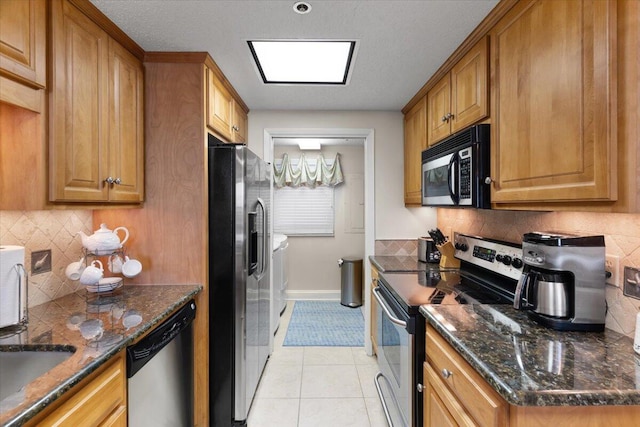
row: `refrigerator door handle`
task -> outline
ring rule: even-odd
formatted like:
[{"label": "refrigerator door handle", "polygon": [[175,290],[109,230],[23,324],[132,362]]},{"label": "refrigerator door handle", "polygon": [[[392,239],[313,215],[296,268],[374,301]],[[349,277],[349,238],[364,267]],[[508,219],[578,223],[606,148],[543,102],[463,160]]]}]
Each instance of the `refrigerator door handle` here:
[{"label": "refrigerator door handle", "polygon": [[262,260],[258,277],[258,281],[264,277],[267,267],[268,247],[268,241],[267,236],[268,226],[267,209],[264,200],[258,197],[257,202],[261,209],[263,214],[262,219],[263,224],[262,225]]},{"label": "refrigerator door handle", "polygon": [[248,222],[248,250],[249,254],[248,273],[249,276],[253,275],[256,271],[258,267],[258,233],[256,223],[257,212],[250,212],[247,214]]}]

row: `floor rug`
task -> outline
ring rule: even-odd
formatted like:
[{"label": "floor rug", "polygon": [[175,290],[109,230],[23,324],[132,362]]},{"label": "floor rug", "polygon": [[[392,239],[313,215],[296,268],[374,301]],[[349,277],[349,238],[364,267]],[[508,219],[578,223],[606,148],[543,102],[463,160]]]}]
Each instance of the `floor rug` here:
[{"label": "floor rug", "polygon": [[361,308],[351,308],[343,306],[338,301],[296,301],[293,310],[283,345],[288,346],[348,346],[355,347],[364,345],[364,321]]}]

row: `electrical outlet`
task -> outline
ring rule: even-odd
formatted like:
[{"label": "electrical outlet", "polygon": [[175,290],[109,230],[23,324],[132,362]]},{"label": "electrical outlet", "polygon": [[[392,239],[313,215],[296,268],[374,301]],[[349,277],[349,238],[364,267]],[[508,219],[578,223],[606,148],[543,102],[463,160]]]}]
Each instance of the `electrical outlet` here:
[{"label": "electrical outlet", "polygon": [[624,268],[624,281],[623,294],[640,300],[640,269],[626,266]]},{"label": "electrical outlet", "polygon": [[32,275],[40,274],[51,271],[52,267],[51,249],[46,249],[48,250],[33,251],[31,255],[31,271]]},{"label": "electrical outlet", "polygon": [[607,254],[605,260],[605,270],[611,274],[606,280],[606,283],[613,286],[620,287],[620,282],[619,278],[620,278],[619,256],[615,255],[611,255]]}]

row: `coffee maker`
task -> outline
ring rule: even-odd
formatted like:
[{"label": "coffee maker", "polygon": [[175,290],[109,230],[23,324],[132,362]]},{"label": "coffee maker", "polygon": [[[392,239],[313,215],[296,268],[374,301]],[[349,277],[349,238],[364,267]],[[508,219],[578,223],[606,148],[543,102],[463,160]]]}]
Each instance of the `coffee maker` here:
[{"label": "coffee maker", "polygon": [[530,318],[540,324],[553,329],[567,331],[604,331],[606,311],[605,286],[605,253],[604,236],[581,236],[553,233],[532,232],[524,235],[522,244],[524,268],[516,288],[514,300],[514,308],[527,311]]}]

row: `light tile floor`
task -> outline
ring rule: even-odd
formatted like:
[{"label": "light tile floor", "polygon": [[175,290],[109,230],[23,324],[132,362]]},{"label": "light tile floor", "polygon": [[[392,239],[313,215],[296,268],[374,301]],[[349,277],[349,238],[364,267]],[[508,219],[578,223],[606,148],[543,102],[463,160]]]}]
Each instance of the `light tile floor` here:
[{"label": "light tile floor", "polygon": [[367,356],[363,347],[283,347],[283,342],[294,304],[290,301],[281,318],[280,326],[275,336],[274,349],[263,374],[249,414],[247,427],[388,427],[375,387],[373,379],[378,369],[376,358]]}]

